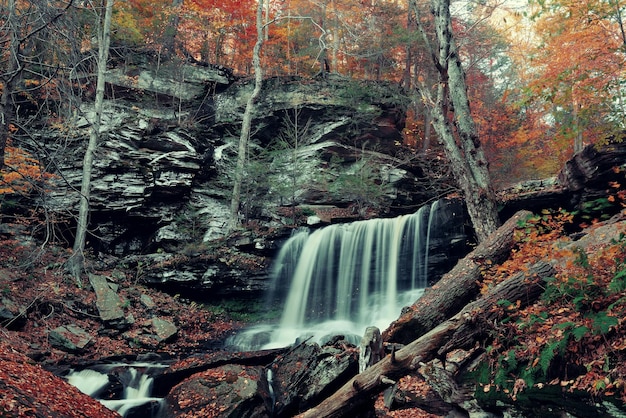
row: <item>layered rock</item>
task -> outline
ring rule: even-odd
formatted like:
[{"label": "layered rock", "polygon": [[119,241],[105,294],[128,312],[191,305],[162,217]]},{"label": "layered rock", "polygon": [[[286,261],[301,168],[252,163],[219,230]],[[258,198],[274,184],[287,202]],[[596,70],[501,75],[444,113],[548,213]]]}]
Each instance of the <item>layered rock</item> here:
[{"label": "layered rock", "polygon": [[[246,100],[252,87],[251,81],[238,81],[225,69],[187,64],[152,67],[147,59],[124,67],[112,68],[107,74],[108,92],[114,92],[105,103],[101,141],[96,153],[92,178],[89,246],[100,253],[121,256],[148,255],[144,260],[130,260],[138,267],[138,275],[150,283],[194,283],[210,291],[228,287],[256,292],[267,287],[263,273],[249,274],[250,269],[241,269],[227,257],[205,258],[206,245],[225,237],[225,227],[230,219],[229,198],[239,130]],[[347,207],[359,200],[358,211],[369,205],[387,216],[414,209],[437,194],[432,181],[448,184],[450,179],[427,180],[419,161],[401,147],[406,97],[394,84],[360,82],[340,77],[315,80],[287,77],[266,80],[254,117],[254,136],[250,155],[263,159],[250,174],[241,216],[258,224],[261,231],[278,230],[293,222],[287,210],[280,212],[281,205],[298,205],[313,213],[317,207]],[[71,133],[47,132],[40,134],[50,146],[49,159],[57,171],[43,203],[47,209],[69,223],[67,238],[71,240],[72,218],[66,214],[76,213],[82,172],[81,162],[93,114],[91,106],[84,103]],[[229,244],[261,256],[271,255],[276,248],[276,243],[246,236]],[[294,148],[284,144],[280,157],[266,151],[277,146],[276,140],[289,135],[287,127],[291,121],[307,128]],[[349,180],[362,175],[366,164],[370,190],[353,193]],[[190,266],[154,271],[153,266],[175,264],[167,260],[181,256],[181,249]],[[343,181],[346,192],[329,190]],[[254,260],[255,266],[264,265],[263,260]]]}]

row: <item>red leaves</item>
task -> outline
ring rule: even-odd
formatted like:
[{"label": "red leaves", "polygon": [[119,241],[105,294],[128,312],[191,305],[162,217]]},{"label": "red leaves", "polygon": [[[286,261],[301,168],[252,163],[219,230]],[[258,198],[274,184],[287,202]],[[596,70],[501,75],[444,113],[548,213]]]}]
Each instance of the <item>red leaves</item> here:
[{"label": "red leaves", "polygon": [[18,417],[52,416],[96,418],[119,417],[117,413],[107,409],[99,402],[82,393],[68,383],[35,365],[30,359],[16,352],[4,343],[0,343],[0,408],[7,416]]}]

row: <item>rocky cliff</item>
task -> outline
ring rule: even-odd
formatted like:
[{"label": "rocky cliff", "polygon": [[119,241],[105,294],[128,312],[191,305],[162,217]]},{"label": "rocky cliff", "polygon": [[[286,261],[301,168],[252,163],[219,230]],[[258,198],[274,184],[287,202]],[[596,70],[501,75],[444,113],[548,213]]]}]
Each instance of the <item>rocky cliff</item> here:
[{"label": "rocky cliff", "polygon": [[[414,210],[453,184],[444,173],[435,178],[427,174],[423,157],[418,158],[401,145],[407,96],[394,84],[356,81],[334,75],[323,79],[273,78],[266,80],[255,113],[241,217],[263,234],[247,234],[227,244],[251,250],[251,255],[222,254],[207,256],[206,249],[224,238],[224,226],[229,220],[229,198],[239,131],[245,103],[252,88],[251,80],[238,80],[224,68],[186,64],[154,66],[146,59],[110,69],[107,78],[107,96],[101,142],[97,150],[92,180],[90,245],[97,253],[128,257],[127,262],[136,266],[142,279],[151,283],[199,284],[212,292],[223,293],[230,290],[263,290],[264,257],[275,248],[271,237],[279,237],[284,228],[306,220],[306,216],[317,215],[315,222],[377,214],[386,216]],[[64,220],[70,241],[73,219],[67,216],[77,207],[83,154],[94,110],[86,99],[70,131],[46,130],[37,139],[48,144],[47,159],[57,175],[41,204],[58,219]]]}]

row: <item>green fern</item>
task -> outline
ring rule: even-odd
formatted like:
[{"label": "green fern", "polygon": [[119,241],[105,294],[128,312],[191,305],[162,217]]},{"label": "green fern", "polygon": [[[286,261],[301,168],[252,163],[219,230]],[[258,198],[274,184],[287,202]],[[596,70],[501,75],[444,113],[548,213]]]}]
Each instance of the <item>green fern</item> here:
[{"label": "green fern", "polygon": [[539,359],[539,364],[540,368],[544,376],[547,376],[547,372],[553,360],[557,355],[561,356],[565,350],[569,338],[565,337],[549,343],[541,352]]},{"label": "green fern", "polygon": [[577,342],[581,340],[584,336],[588,334],[590,330],[588,327],[584,326],[580,326],[572,329],[572,335]]},{"label": "green fern", "polygon": [[626,290],[626,268],[617,272],[609,284],[609,290],[614,293],[618,293],[622,292]]},{"label": "green fern", "polygon": [[595,335],[603,335],[609,332],[613,326],[617,326],[619,322],[617,318],[609,315],[605,311],[601,311],[592,317],[593,323],[593,331]]}]

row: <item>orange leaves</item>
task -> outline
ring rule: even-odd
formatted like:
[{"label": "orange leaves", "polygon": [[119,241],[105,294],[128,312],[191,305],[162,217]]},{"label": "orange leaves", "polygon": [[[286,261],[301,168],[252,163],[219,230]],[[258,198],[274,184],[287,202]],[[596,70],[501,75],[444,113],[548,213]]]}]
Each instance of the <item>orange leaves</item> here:
[{"label": "orange leaves", "polygon": [[505,301],[499,304],[509,316],[501,325],[489,351],[490,380],[481,382],[488,387],[497,387],[513,397],[530,386],[560,385],[568,390],[587,390],[597,396],[617,395],[626,399],[626,388],[620,376],[626,375],[626,344],[623,338],[626,320],[626,222],[598,224],[587,229],[585,237],[573,244],[563,233],[563,226],[572,221],[567,213],[545,213],[528,220],[519,231],[519,243],[509,260],[500,266],[491,266],[483,272],[487,277],[485,283],[493,284],[523,269],[523,264],[538,259],[553,260],[558,273],[545,281],[545,292],[540,302],[522,309],[516,309],[515,303]]},{"label": "orange leaves", "polygon": [[574,136],[583,134],[585,142],[594,142],[607,132],[606,126],[611,109],[616,87],[623,76],[624,55],[620,52],[623,42],[618,35],[619,31],[617,25],[611,16],[614,10],[602,10],[602,2],[595,0],[585,0],[574,2],[556,0],[549,3],[552,9],[542,11],[535,27],[542,42],[532,53],[533,76],[528,85],[530,94],[534,96],[532,101],[543,104],[545,113],[552,116],[557,124],[557,135],[565,136],[572,140]]},{"label": "orange leaves", "polygon": [[34,158],[27,152],[15,147],[9,146],[6,148],[5,163],[6,167],[0,172],[0,194],[21,193],[27,193],[43,183],[53,176],[49,173],[44,172],[39,161]]}]

